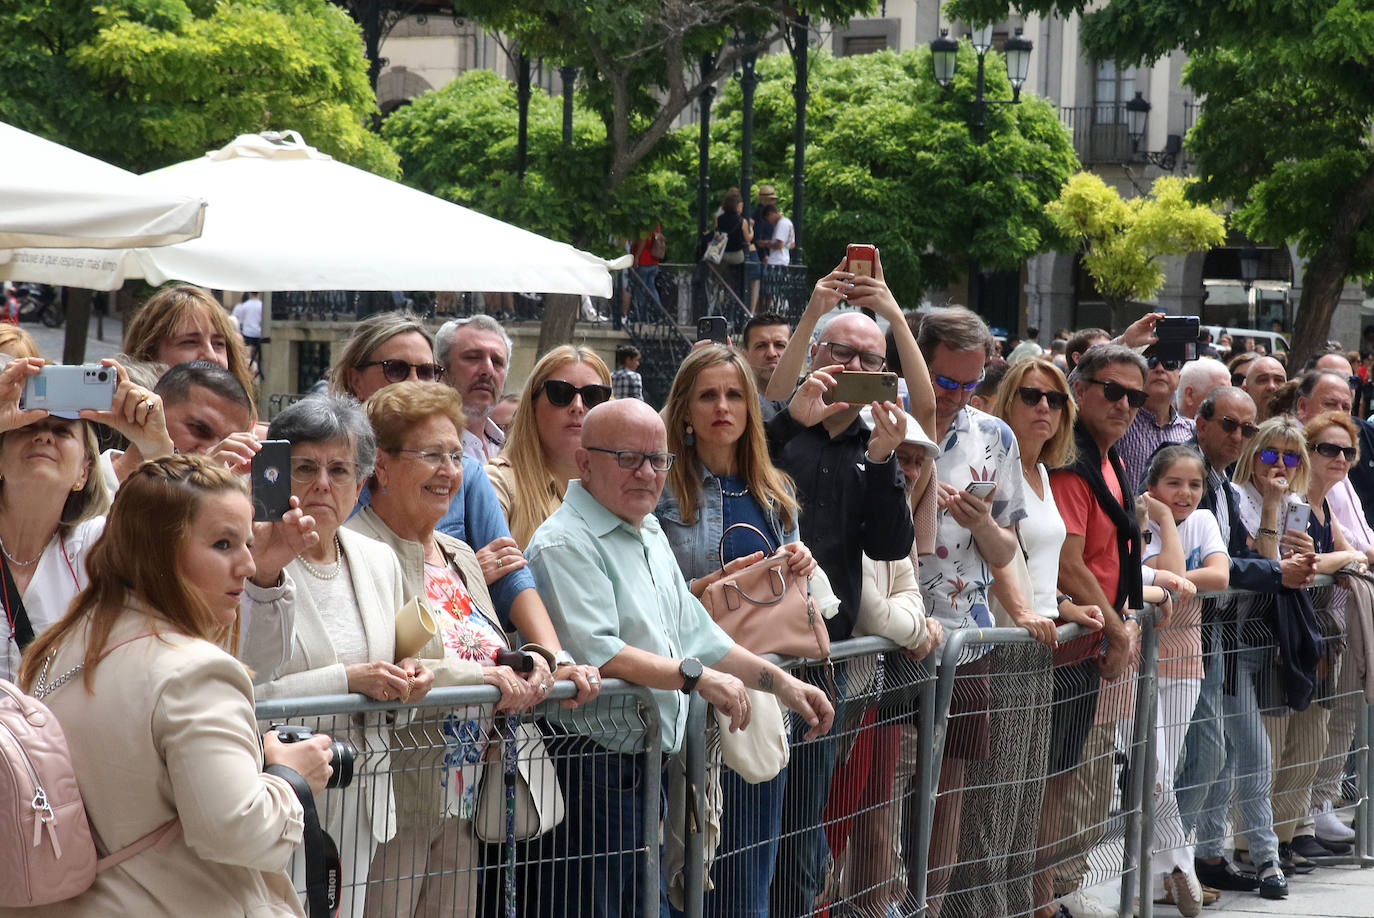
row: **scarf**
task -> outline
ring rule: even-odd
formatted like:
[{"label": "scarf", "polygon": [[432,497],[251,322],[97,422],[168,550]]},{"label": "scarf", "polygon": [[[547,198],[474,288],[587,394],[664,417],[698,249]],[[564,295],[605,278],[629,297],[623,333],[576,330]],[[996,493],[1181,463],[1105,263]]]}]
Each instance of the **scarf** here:
[{"label": "scarf", "polygon": [[1081,477],[1089,486],[1101,507],[1111,520],[1116,530],[1118,555],[1122,570],[1113,604],[1116,609],[1139,609],[1142,605],[1142,540],[1129,489],[1125,485],[1127,477],[1115,446],[1109,448],[1107,456],[1118,482],[1124,500],[1132,503],[1124,504],[1112,494],[1102,473],[1102,454],[1093,438],[1080,421],[1075,425],[1074,434],[1078,452],[1077,462],[1069,469]]}]

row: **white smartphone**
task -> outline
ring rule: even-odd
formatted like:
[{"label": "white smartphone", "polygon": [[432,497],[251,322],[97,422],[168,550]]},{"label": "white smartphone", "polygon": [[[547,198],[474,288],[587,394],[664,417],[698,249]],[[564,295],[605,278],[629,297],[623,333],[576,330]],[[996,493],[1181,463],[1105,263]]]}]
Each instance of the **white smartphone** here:
[{"label": "white smartphone", "polygon": [[85,409],[110,410],[118,380],[115,368],[102,365],[44,365],[37,374],[27,377],[20,403],[21,409],[73,412]]},{"label": "white smartphone", "polygon": [[1285,531],[1294,530],[1306,533],[1311,510],[1309,505],[1304,502],[1293,502],[1288,505],[1284,526]]},{"label": "white smartphone", "polygon": [[973,481],[964,489],[970,494],[980,499],[986,500],[995,491],[997,486],[994,481]]}]

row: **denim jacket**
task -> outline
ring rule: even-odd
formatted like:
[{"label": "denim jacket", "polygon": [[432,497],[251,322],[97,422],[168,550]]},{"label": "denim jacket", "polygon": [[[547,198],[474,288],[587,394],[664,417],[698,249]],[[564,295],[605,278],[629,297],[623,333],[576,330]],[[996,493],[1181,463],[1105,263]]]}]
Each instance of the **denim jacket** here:
[{"label": "denim jacket", "polygon": [[[695,522],[689,525],[682,522],[677,496],[666,485],[654,512],[670,544],[685,578],[690,581],[721,569],[719,550],[723,527],[723,497],[718,478],[703,468],[701,491]],[[766,533],[773,549],[800,540],[796,524],[784,531],[776,507],[764,506],[764,514],[771,525]]]}]

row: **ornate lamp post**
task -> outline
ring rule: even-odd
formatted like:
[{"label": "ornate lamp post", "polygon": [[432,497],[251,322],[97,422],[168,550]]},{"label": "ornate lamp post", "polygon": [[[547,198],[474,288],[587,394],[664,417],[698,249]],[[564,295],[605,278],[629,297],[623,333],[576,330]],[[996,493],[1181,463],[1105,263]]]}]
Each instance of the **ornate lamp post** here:
[{"label": "ornate lamp post", "polygon": [[[1140,154],[1139,145],[1145,134],[1149,116],[1152,106],[1138,90],[1132,99],[1125,103],[1127,115],[1127,133],[1132,143],[1132,151]],[[1166,148],[1162,151],[1144,151],[1143,156],[1145,161],[1171,173],[1177,165],[1177,156],[1181,149],[1181,137],[1177,135],[1169,135],[1166,140]]]}]

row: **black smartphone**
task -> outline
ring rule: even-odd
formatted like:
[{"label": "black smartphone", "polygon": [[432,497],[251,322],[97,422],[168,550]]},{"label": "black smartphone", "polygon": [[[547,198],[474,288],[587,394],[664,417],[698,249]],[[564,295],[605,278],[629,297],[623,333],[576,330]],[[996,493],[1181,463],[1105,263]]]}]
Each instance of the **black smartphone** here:
[{"label": "black smartphone", "polygon": [[291,458],[291,443],[287,440],[264,440],[251,462],[251,492],[254,511],[254,522],[278,522],[290,510],[290,499],[292,495],[290,468]]},{"label": "black smartphone", "polygon": [[1200,320],[1198,316],[1164,316],[1158,320],[1155,329],[1155,334],[1161,342],[1197,343],[1200,336]]},{"label": "black smartphone", "polygon": [[727,319],[723,316],[703,316],[698,320],[696,340],[709,340],[717,343],[728,344],[729,340]]}]

